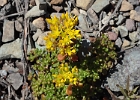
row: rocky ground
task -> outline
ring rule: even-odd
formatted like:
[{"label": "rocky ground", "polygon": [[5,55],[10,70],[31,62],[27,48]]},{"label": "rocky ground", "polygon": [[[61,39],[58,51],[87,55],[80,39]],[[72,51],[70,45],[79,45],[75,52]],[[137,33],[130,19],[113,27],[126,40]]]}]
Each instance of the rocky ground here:
[{"label": "rocky ground", "polygon": [[58,17],[63,13],[67,11],[72,13],[73,15],[77,15],[79,20],[79,25],[76,27],[81,30],[81,32],[85,39],[89,39],[91,41],[93,37],[97,37],[104,33],[108,35],[110,40],[114,41],[116,46],[117,50],[119,56],[118,57],[121,63],[117,64],[110,72],[110,76],[106,77],[103,83],[102,87],[104,88],[105,85],[108,85],[111,90],[116,92],[119,91],[115,84],[119,84],[124,85],[126,82],[128,73],[130,76],[130,85],[131,89],[134,85],[140,85],[140,46],[139,48],[140,40],[140,0],[0,0],[0,90],[0,94],[1,100],[30,100],[32,97],[30,93],[31,92],[28,87],[28,83],[26,77],[30,66],[27,61],[27,55],[29,51],[33,48],[45,48],[45,43],[42,37],[46,36],[49,31],[49,28],[45,20],[47,18],[54,15]]}]

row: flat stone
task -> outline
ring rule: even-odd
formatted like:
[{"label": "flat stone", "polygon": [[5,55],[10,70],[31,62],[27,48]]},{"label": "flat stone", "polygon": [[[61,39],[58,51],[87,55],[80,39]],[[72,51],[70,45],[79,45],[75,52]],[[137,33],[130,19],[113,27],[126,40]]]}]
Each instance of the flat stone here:
[{"label": "flat stone", "polygon": [[135,10],[140,16],[140,6],[137,6],[135,9]]},{"label": "flat stone", "polygon": [[5,6],[3,5],[7,4],[7,0],[0,0],[0,6]]},{"label": "flat stone", "polygon": [[76,6],[85,10],[87,10],[90,6],[91,8],[91,6],[95,0],[76,0]]},{"label": "flat stone", "polygon": [[84,30],[87,30],[88,28],[88,26],[86,20],[86,16],[83,14],[79,14],[78,18],[79,22],[79,27]]},{"label": "flat stone", "polygon": [[13,87],[15,90],[18,90],[19,88],[23,83],[23,77],[18,73],[11,73],[11,75],[10,73],[6,79]]},{"label": "flat stone", "polygon": [[23,28],[21,24],[17,19],[15,22],[15,27],[16,31],[21,32],[23,32]]},{"label": "flat stone", "polygon": [[2,42],[8,42],[14,40],[14,34],[15,36],[14,31],[14,21],[4,20],[3,31]]},{"label": "flat stone", "polygon": [[96,13],[99,13],[101,11],[110,4],[110,0],[96,0],[91,7]]},{"label": "flat stone", "polygon": [[124,57],[123,55],[123,59],[121,63],[119,63],[113,68],[112,69],[111,73],[108,74],[107,79],[106,77],[104,84],[105,82],[104,86],[106,86],[107,85],[111,90],[115,92],[120,91],[120,89],[115,85],[118,84],[121,86],[122,86],[123,89],[126,89],[126,86],[128,77],[129,75],[129,88],[131,89],[140,84],[140,65],[139,67],[140,63],[140,44],[139,46],[131,48],[132,49],[127,50],[126,49],[124,54],[123,52]]},{"label": "flat stone", "polygon": [[85,10],[81,9],[79,10],[80,14],[88,15],[87,14],[87,12]]},{"label": "flat stone", "polygon": [[34,26],[38,29],[44,30],[46,26],[44,25],[46,24],[44,19],[41,17],[38,18],[34,20],[32,21],[34,22],[32,22]]},{"label": "flat stone", "polygon": [[[3,44],[0,48],[0,59],[5,59],[14,58],[21,59],[22,55],[21,46],[22,42],[19,38],[14,41],[9,43]],[[31,47],[31,46],[28,45],[28,53],[30,51]]]},{"label": "flat stone", "polygon": [[130,16],[130,12],[125,12],[124,11],[123,16],[126,17]]},{"label": "flat stone", "polygon": [[118,37],[116,41],[115,40],[115,45],[119,48],[121,48],[122,44],[122,42],[121,38]]},{"label": "flat stone", "polygon": [[3,78],[7,77],[7,71],[5,70],[0,70],[0,76]]},{"label": "flat stone", "polygon": [[80,14],[78,9],[74,8],[71,12],[73,14],[77,16]]},{"label": "flat stone", "polygon": [[32,7],[25,15],[25,18],[36,17],[46,14],[47,13],[43,10],[40,10],[38,6],[36,6]]},{"label": "flat stone", "polygon": [[109,32],[107,33],[109,40],[117,40],[118,36],[119,35],[113,32]]},{"label": "flat stone", "polygon": [[122,38],[127,36],[128,35],[128,31],[126,27],[124,26],[118,26],[118,31],[119,31]]},{"label": "flat stone", "polygon": [[97,15],[92,8],[90,8],[87,10],[87,14],[90,20],[91,20],[93,24],[97,24],[99,20]]},{"label": "flat stone", "polygon": [[132,19],[136,21],[140,21],[140,16],[135,10],[131,10],[130,13],[130,19]]},{"label": "flat stone", "polygon": [[[11,63],[10,64],[5,63],[2,68],[2,70],[4,70],[7,71],[9,73],[17,72],[20,69],[13,67],[13,65]],[[11,64],[11,65],[10,65]]]},{"label": "flat stone", "polygon": [[136,29],[135,27],[135,23],[134,20],[130,19],[126,19],[125,26],[126,27],[128,31],[132,31]]},{"label": "flat stone", "polygon": [[123,41],[122,48],[126,48],[126,47],[130,46],[130,41],[129,41],[125,39]]},{"label": "flat stone", "polygon": [[55,4],[56,5],[64,3],[63,2],[63,0],[51,0],[50,4]]},{"label": "flat stone", "polygon": [[126,11],[133,10],[133,5],[127,1],[125,0],[123,0],[121,6],[120,11]]},{"label": "flat stone", "polygon": [[133,5],[139,5],[139,0],[128,0],[128,2],[129,2]]},{"label": "flat stone", "polygon": [[134,42],[138,41],[138,32],[136,31],[131,32],[133,33],[129,33],[129,37],[132,42]]},{"label": "flat stone", "polygon": [[125,19],[125,17],[124,16],[120,14],[118,17],[118,21],[115,23],[118,25],[122,24],[122,23]]}]

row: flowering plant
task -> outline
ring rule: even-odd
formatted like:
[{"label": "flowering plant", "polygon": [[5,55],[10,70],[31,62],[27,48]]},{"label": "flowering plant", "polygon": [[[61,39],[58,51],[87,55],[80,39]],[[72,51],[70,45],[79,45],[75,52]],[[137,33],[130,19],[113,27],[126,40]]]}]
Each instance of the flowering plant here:
[{"label": "flowering plant", "polygon": [[48,100],[75,100],[83,98],[87,98],[88,99],[92,97],[99,89],[95,84],[101,78],[100,76],[105,74],[109,68],[111,68],[112,64],[116,57],[115,49],[114,47],[114,43],[110,41],[106,35],[102,35],[102,36],[98,38],[97,37],[95,42],[91,43],[90,47],[85,48],[87,52],[91,52],[91,55],[86,55],[82,58],[80,54],[81,48],[83,47],[82,42],[82,35],[80,34],[80,30],[78,30],[74,27],[78,24],[78,19],[75,15],[74,17],[67,13],[60,15],[60,19],[55,16],[50,18],[51,19],[46,19],[47,23],[50,25],[50,29],[51,31],[44,39],[46,42],[46,50],[39,50],[37,49],[29,53],[29,59],[31,63],[34,62],[32,66],[34,73],[29,74],[30,79],[31,81],[31,85],[33,92],[34,96],[38,98],[44,98]]}]

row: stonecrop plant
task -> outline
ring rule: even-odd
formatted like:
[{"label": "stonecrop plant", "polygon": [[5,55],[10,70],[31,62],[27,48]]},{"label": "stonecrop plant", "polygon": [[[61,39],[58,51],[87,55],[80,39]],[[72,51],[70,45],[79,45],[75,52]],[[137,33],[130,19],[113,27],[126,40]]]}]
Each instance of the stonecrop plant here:
[{"label": "stonecrop plant", "polygon": [[44,39],[46,42],[46,49],[41,50],[37,49],[32,50],[30,53],[28,58],[31,63],[32,73],[31,71],[28,77],[31,82],[31,87],[33,92],[33,96],[39,100],[90,100],[100,89],[101,88],[95,85],[95,84],[101,77],[101,75],[104,75],[107,70],[112,67],[113,62],[116,58],[116,54],[113,42],[109,40],[107,36],[103,34],[101,37],[96,38],[96,41],[93,43],[87,48],[85,48],[87,52],[91,52],[91,55],[87,55],[82,57],[79,55],[82,50],[80,49],[83,47],[82,42],[82,35],[80,34],[80,30],[76,29],[75,27],[78,23],[78,19],[77,17],[67,13],[63,13],[58,19],[56,16],[52,17],[49,20],[47,17],[46,22],[49,24],[51,32],[46,36],[45,35]]}]

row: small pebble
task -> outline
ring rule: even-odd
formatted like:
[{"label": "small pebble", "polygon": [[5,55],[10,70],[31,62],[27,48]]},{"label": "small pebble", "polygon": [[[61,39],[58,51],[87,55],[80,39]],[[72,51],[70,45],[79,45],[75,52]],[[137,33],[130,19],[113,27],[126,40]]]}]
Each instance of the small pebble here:
[{"label": "small pebble", "polygon": [[128,31],[132,31],[136,29],[135,27],[135,23],[134,20],[130,19],[126,19],[125,26],[126,27]]}]

